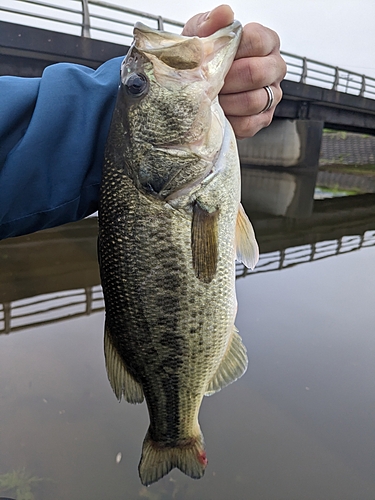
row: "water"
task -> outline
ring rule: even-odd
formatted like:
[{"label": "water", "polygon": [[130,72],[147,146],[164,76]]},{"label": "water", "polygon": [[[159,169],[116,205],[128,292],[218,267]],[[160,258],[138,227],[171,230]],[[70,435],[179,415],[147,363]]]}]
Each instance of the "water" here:
[{"label": "water", "polygon": [[[373,500],[375,496],[375,304],[375,218],[373,206],[357,197],[349,197],[354,205],[343,206],[337,199],[315,204],[312,217],[293,221],[281,217],[263,216],[254,219],[263,256],[258,271],[237,279],[238,307],[237,325],[249,352],[249,369],[243,378],[203,402],[200,417],[209,463],[204,478],[196,482],[176,470],[151,487],[145,488],[138,481],[137,467],[149,419],[145,405],[132,406],[124,402],[118,403],[107,381],[102,344],[104,315],[95,257],[95,223],[93,219],[77,224],[17,240],[3,241],[0,246],[0,332],[10,331],[0,337],[0,495],[23,500],[122,500],[127,499],[284,500]],[[244,275],[243,269],[238,265],[237,276]]]}]

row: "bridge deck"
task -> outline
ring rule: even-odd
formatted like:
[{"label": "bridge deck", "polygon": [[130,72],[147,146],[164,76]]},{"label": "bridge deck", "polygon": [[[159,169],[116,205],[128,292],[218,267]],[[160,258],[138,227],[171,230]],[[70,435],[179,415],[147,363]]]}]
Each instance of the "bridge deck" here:
[{"label": "bridge deck", "polygon": [[77,36],[0,21],[0,75],[10,75],[28,77],[39,77],[47,66],[59,62],[68,62],[82,64],[95,69],[108,59],[125,55],[129,47],[94,39]]},{"label": "bridge deck", "polygon": [[323,121],[328,128],[371,134],[375,135],[375,100],[330,89],[321,88],[316,86],[285,80],[282,83],[283,95],[283,99],[277,107],[275,113],[275,117],[281,118],[298,119],[306,119]]}]

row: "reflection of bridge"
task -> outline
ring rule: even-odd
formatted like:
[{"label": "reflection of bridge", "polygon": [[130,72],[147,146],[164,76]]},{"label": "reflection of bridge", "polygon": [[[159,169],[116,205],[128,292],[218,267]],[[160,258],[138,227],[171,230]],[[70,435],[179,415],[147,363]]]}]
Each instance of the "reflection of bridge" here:
[{"label": "reflection of bridge", "polygon": [[0,304],[0,334],[4,333],[6,334],[27,328],[34,327],[87,315],[104,310],[104,301],[100,285],[83,289],[55,292]]},{"label": "reflection of bridge", "polygon": [[[101,285],[81,289],[56,292],[0,304],[0,334],[7,334],[28,328],[40,326],[56,322],[84,316],[105,310]],[[339,239],[300,246],[278,251],[261,254],[259,262],[254,271],[249,270],[241,264],[236,263],[236,275],[237,279],[260,273],[286,269],[297,265],[347,253],[375,245],[375,230],[356,236],[345,236]]]},{"label": "reflection of bridge", "polygon": [[285,269],[301,264],[321,260],[326,258],[340,255],[375,245],[375,229],[356,236],[346,236],[336,239],[303,245],[261,254],[259,261],[254,271],[251,271],[241,264],[236,263],[236,279],[259,273]]},{"label": "reflection of bridge", "polygon": [[[97,220],[93,218],[76,223],[18,238],[0,241],[0,333],[6,333],[102,311],[104,307],[99,277],[96,254]],[[316,201],[313,214],[310,218],[292,219],[260,215],[252,217],[261,251],[260,261],[254,272],[250,273],[238,264],[236,270],[237,278],[259,273],[284,269],[297,265],[339,255],[375,245],[375,194]]]}]

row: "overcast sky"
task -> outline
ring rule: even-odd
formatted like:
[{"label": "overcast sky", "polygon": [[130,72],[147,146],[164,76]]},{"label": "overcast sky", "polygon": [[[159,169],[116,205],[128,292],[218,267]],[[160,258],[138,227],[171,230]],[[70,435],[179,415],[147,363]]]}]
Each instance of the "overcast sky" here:
[{"label": "overcast sky", "polygon": [[[254,21],[259,22],[277,31],[280,36],[282,44],[282,50],[314,59],[357,72],[366,74],[375,77],[375,0],[260,0],[256,1],[242,0],[233,0],[228,3],[234,11],[236,17],[244,24]],[[153,13],[184,22],[196,13],[210,10],[221,3],[210,0],[189,1],[167,0],[112,0],[113,3],[119,3],[128,7]]]}]

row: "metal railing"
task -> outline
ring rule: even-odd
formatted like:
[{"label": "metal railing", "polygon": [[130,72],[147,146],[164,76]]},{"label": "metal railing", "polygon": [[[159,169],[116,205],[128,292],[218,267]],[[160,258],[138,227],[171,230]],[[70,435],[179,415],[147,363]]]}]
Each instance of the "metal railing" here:
[{"label": "metal railing", "polygon": [[[133,36],[132,29],[135,22],[139,20],[145,20],[155,28],[171,31],[180,31],[184,24],[180,22],[155,15],[127,8],[115,3],[97,0],[0,0],[0,12],[7,13],[7,21],[35,26],[122,44],[129,44]],[[287,72],[286,79],[363,97],[375,99],[375,78],[286,52],[281,52],[287,63]]]},{"label": "metal railing", "polygon": [[0,5],[0,11],[8,13],[9,21],[27,25],[46,28],[48,24],[54,30],[72,34],[124,44],[128,44],[133,37],[133,27],[135,22],[139,20],[147,21],[156,29],[181,30],[182,23],[159,16],[128,8],[113,3],[97,0],[59,0],[1,0],[5,5]]},{"label": "metal railing", "polygon": [[287,64],[287,72],[286,79],[316,86],[363,97],[375,99],[375,78],[347,70],[286,52],[281,52]]}]

